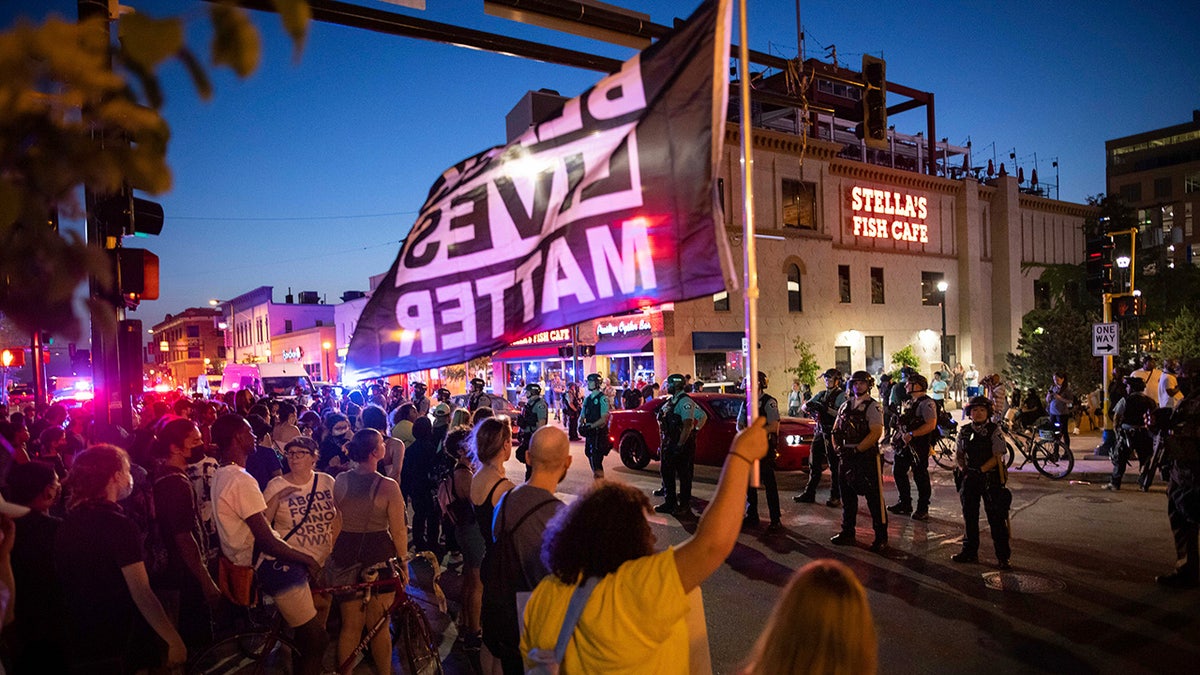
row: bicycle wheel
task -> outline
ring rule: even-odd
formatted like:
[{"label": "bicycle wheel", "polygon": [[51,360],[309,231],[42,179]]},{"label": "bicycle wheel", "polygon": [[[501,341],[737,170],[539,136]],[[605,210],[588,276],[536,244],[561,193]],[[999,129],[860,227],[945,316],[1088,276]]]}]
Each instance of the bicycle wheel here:
[{"label": "bicycle wheel", "polygon": [[1018,450],[1018,445],[1012,437],[1006,434],[1004,438],[1006,450],[1005,457],[1005,464],[1006,468],[1011,468]]},{"label": "bicycle wheel", "polygon": [[392,616],[391,631],[397,661],[406,675],[441,675],[443,671],[439,652],[433,641],[432,632],[424,613],[411,600],[399,608]]},{"label": "bicycle wheel", "polygon": [[955,440],[949,437],[942,437],[933,449],[933,457],[936,464],[944,469],[952,470],[956,467],[954,457],[956,448],[956,444]]},{"label": "bicycle wheel", "polygon": [[1074,458],[1071,450],[1064,445],[1059,438],[1051,442],[1038,439],[1033,446],[1031,460],[1038,471],[1049,478],[1056,480],[1064,478],[1072,472],[1074,464]]},{"label": "bicycle wheel", "polygon": [[269,631],[237,634],[214,644],[193,660],[187,671],[192,675],[218,675],[231,674],[258,675],[291,674],[298,657],[297,649],[290,641]]}]

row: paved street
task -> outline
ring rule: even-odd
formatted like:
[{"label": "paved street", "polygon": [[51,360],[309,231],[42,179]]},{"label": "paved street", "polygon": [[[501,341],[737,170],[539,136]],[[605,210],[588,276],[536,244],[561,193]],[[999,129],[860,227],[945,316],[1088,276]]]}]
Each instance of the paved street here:
[{"label": "paved street", "polygon": [[[1193,672],[1200,657],[1200,592],[1169,592],[1156,587],[1152,577],[1172,567],[1171,535],[1166,519],[1164,485],[1159,481],[1148,494],[1129,489],[1114,494],[1100,489],[1111,466],[1106,458],[1090,458],[1099,436],[1075,436],[1076,470],[1068,480],[1050,481],[1028,468],[1013,473],[1013,572],[997,572],[984,519],[980,565],[958,565],[948,560],[959,548],[963,527],[950,472],[932,467],[935,491],[928,523],[895,516],[890,522],[892,551],[885,557],[867,552],[870,517],[860,516],[859,548],[834,547],[827,541],[839,525],[839,511],[822,505],[800,505],[790,500],[806,476],[787,473],[780,478],[786,532],[776,536],[744,532],[728,562],[703,587],[714,673],[732,673],[757,637],[782,587],[794,570],[814,559],[832,556],[854,568],[868,590],[878,629],[881,673],[1146,672]],[[648,492],[659,484],[656,462],[645,471],[626,470],[613,453],[605,464],[610,478],[629,482]],[[652,519],[660,545],[682,542],[697,522],[657,516]],[[581,444],[573,444],[574,463],[561,491],[567,500],[585,488],[589,478]],[[712,496],[717,469],[697,469],[696,504]],[[893,501],[896,493],[889,475],[884,494]],[[521,476],[514,459],[509,475]],[[450,659],[461,666],[460,653]]]}]

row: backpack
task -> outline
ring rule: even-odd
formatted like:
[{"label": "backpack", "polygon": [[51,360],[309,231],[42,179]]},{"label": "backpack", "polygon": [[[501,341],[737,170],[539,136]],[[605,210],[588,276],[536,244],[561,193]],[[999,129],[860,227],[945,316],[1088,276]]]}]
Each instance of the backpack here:
[{"label": "backpack", "polygon": [[147,574],[153,580],[166,573],[169,563],[169,552],[171,544],[163,534],[161,530],[161,524],[157,517],[157,505],[155,495],[158,486],[162,481],[176,477],[182,479],[189,495],[194,496],[191,483],[185,474],[178,474],[173,472],[156,477],[151,484],[150,497],[147,504],[147,512],[146,535],[143,545],[143,556]]},{"label": "backpack", "polygon": [[455,469],[441,477],[437,483],[435,494],[436,501],[440,510],[453,525],[464,525],[470,522],[474,511],[467,499],[459,498],[455,493],[455,475],[460,465],[456,465]]},{"label": "backpack", "polygon": [[497,527],[492,531],[496,541],[486,550],[480,569],[480,575],[483,586],[481,609],[481,623],[489,650],[498,657],[520,655],[520,637],[516,598],[519,583],[525,579],[516,547],[514,535],[530,516],[558,500],[553,497],[535,505],[519,518],[512,528],[504,528],[507,498],[507,493],[496,507]]}]

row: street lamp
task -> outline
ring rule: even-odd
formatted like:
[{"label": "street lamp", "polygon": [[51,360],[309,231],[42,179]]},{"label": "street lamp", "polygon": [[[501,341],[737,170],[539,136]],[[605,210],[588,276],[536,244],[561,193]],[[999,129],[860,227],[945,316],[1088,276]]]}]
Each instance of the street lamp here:
[{"label": "street lamp", "polygon": [[224,305],[229,305],[229,321],[219,323],[218,328],[223,331],[232,326],[233,334],[230,338],[229,342],[232,349],[232,358],[227,362],[237,363],[236,349],[237,347],[236,322],[236,317],[234,313],[234,308],[231,301],[223,301],[215,298],[209,300],[209,305],[215,308]]},{"label": "street lamp", "polygon": [[940,293],[941,321],[941,340],[940,344],[941,360],[945,367],[949,368],[948,362],[946,322],[946,293],[949,286],[947,282],[943,279],[937,283],[937,289]]},{"label": "street lamp", "polygon": [[333,345],[330,341],[327,340],[322,343],[323,355],[323,378],[328,382],[333,383],[332,374],[330,370],[329,355]]}]

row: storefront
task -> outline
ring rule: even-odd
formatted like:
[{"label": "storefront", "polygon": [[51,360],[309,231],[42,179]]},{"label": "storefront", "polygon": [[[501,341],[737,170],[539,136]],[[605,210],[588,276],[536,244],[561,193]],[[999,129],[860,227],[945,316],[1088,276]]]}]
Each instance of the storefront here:
[{"label": "storefront", "polygon": [[667,374],[659,371],[665,369],[665,351],[663,347],[665,335],[663,310],[657,309],[631,315],[606,318],[592,321],[592,333],[596,339],[596,371],[614,381],[616,386],[621,389],[627,384],[638,386],[654,381],[659,381]]},{"label": "storefront", "polygon": [[[539,333],[519,340],[492,355],[493,393],[504,396],[512,403],[519,402],[524,385],[535,382],[541,384],[544,390],[552,390],[558,382],[564,382],[574,374],[572,360],[569,356],[572,331],[569,327]],[[587,373],[590,359],[581,359],[581,370]]]},{"label": "storefront", "polygon": [[707,383],[741,382],[745,369],[745,346],[744,333],[731,331],[696,331],[691,334],[693,351],[695,355],[694,371],[695,377]]},{"label": "storefront", "polygon": [[337,371],[337,354],[333,349],[335,337],[335,326],[318,326],[311,328],[282,334],[271,338],[268,360],[273,363],[297,363],[303,366],[313,381],[335,382]]}]

